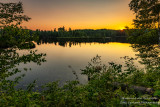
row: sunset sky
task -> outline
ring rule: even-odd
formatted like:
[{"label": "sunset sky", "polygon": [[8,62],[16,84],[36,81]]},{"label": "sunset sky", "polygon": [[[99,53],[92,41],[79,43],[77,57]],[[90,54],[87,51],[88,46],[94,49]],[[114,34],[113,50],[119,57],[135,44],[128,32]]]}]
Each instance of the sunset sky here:
[{"label": "sunset sky", "polygon": [[133,12],[129,9],[128,5],[131,0],[1,0],[1,2],[16,2],[20,1],[23,3],[24,9],[25,14],[32,18],[33,19],[28,22],[23,23],[23,26],[25,26],[29,29],[33,29],[33,30],[37,29],[46,30],[52,30],[56,28],[64,26],[68,29],[70,27],[73,29],[104,29],[102,28],[109,29],[122,29],[126,26],[131,26],[134,16]]}]

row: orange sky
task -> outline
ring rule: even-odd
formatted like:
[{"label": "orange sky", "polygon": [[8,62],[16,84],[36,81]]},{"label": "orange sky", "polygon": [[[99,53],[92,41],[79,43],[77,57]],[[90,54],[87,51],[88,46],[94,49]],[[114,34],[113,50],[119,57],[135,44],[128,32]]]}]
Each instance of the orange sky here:
[{"label": "orange sky", "polygon": [[[126,26],[131,26],[134,16],[133,12],[131,12],[128,6],[130,0],[21,0],[23,2],[25,14],[32,18],[33,19],[28,22],[23,23],[23,26],[25,26],[30,29],[52,30],[56,28],[64,26],[68,29],[70,27],[73,29],[104,29],[102,28],[111,29],[122,29]],[[3,2],[18,2],[19,0],[0,0]]]}]

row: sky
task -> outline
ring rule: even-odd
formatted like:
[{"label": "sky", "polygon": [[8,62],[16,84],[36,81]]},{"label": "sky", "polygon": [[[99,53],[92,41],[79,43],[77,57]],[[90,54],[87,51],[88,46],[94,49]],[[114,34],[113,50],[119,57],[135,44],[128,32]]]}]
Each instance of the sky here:
[{"label": "sky", "polygon": [[58,28],[64,26],[67,30],[70,26],[71,29],[124,29],[126,25],[127,26],[132,27],[132,21],[135,17],[132,11],[131,12],[128,5],[131,0],[1,0],[1,2],[16,2],[21,1],[23,4],[24,9],[24,13],[28,16],[32,18],[29,22],[24,22],[21,26],[25,26],[29,29],[36,30],[34,29],[49,30],[53,30],[54,28]]}]

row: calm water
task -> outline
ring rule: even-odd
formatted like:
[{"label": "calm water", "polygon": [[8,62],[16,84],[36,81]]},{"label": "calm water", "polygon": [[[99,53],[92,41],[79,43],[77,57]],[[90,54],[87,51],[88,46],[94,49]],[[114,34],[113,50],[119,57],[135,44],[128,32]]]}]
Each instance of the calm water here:
[{"label": "calm water", "polygon": [[[24,88],[28,85],[27,84],[31,83],[35,80],[37,80],[37,85],[40,86],[46,83],[59,80],[61,85],[65,83],[65,81],[74,80],[77,78],[73,75],[72,70],[73,69],[75,70],[81,83],[87,83],[87,77],[83,75],[81,75],[81,70],[79,69],[84,69],[85,67],[91,59],[97,55],[101,56],[102,62],[107,65],[108,63],[112,61],[120,64],[124,64],[124,60],[119,58],[125,56],[135,57],[135,53],[132,48],[130,44],[126,43],[111,42],[109,43],[79,43],[75,44],[67,43],[62,46],[61,44],[60,46],[58,42],[53,44],[52,43],[48,44],[35,45],[37,47],[33,50],[38,50],[38,53],[45,53],[47,54],[46,58],[47,62],[42,63],[42,65],[40,66],[34,63],[22,64],[18,65],[20,66],[18,67],[24,71],[20,73],[13,76],[9,78],[12,79],[19,75],[23,74],[27,74],[26,75],[23,79],[18,86],[19,87]],[[33,69],[31,71],[27,71],[27,72],[23,70],[24,67]],[[20,54],[24,54],[28,52],[26,51],[20,51]],[[72,68],[72,69],[68,67],[69,66],[73,67]]]}]

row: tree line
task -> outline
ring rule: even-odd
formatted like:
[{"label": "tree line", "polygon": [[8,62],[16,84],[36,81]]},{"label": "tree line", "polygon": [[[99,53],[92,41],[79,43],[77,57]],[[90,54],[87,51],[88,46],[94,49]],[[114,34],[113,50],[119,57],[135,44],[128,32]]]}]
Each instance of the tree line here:
[{"label": "tree line", "polygon": [[100,38],[113,37],[111,38],[118,37],[125,37],[126,35],[125,31],[123,30],[124,31],[120,30],[116,30],[102,29],[95,30],[91,29],[81,29],[71,30],[71,29],[70,27],[68,31],[64,28],[66,27],[61,27],[63,28],[58,28],[58,30],[54,29],[54,31],[50,30],[52,31],[40,30],[38,29],[35,31],[38,36],[39,34],[40,39],[45,39],[50,38],[48,39],[55,38],[69,38],[67,37],[72,38]]}]

